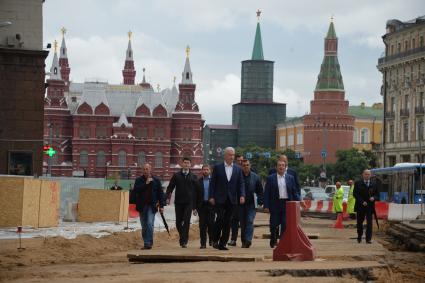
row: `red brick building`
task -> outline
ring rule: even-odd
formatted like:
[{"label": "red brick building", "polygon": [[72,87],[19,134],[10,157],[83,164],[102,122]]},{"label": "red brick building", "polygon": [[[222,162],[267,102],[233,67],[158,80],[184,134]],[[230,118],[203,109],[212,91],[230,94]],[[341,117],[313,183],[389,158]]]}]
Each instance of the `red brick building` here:
[{"label": "red brick building", "polygon": [[69,80],[70,68],[68,61],[65,38],[62,39],[59,58],[55,52],[50,72],[50,77],[47,81],[48,87],[44,110],[44,134],[45,144],[51,144],[58,153],[51,158],[45,156],[43,165],[45,174],[50,171],[53,176],[68,176],[84,174],[88,177],[120,176],[124,178],[134,178],[142,174],[140,166],[147,162],[152,165],[154,174],[167,181],[176,170],[183,156],[191,157],[194,170],[200,170],[203,159],[202,133],[203,121],[195,99],[196,86],[193,82],[189,58],[189,48],[187,48],[187,55],[181,82],[177,87],[174,83],[173,88],[155,91],[145,79],[144,68],[142,84],[135,84],[136,73],[129,32],[129,39],[123,73],[123,84],[115,85],[97,81],[87,81],[83,83],[75,83]]},{"label": "red brick building", "polygon": [[353,147],[354,116],[348,114],[349,102],[345,98],[345,92],[341,73],[337,55],[338,45],[338,39],[336,35],[333,22],[331,22],[329,28],[325,41],[325,53],[317,83],[314,93],[314,98],[311,102],[310,114],[304,116],[304,161],[309,164],[336,163],[336,151],[340,149],[349,149]]}]

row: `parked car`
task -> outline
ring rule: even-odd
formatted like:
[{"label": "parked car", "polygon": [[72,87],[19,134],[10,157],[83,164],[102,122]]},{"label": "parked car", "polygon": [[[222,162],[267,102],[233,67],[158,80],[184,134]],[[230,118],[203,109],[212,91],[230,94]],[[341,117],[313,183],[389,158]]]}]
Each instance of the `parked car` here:
[{"label": "parked car", "polygon": [[315,190],[307,192],[306,193],[303,199],[304,200],[330,200],[329,195],[327,194],[323,191],[313,191]]}]

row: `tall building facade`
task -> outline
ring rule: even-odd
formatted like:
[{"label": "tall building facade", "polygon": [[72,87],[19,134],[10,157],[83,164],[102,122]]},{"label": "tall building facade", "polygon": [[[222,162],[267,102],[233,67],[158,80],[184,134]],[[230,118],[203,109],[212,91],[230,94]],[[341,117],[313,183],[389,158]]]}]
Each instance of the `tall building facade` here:
[{"label": "tall building facade", "polygon": [[[286,117],[286,104],[282,103],[277,103],[273,101],[273,89],[274,61],[264,60],[260,23],[257,23],[252,55],[250,60],[242,61],[241,76],[241,99],[239,103],[233,105],[232,110],[232,125],[208,125],[204,128],[204,132],[208,131],[204,140],[204,146],[208,148],[205,158],[205,162],[213,162],[222,158],[220,154],[221,150],[227,146],[244,146],[248,144],[255,144],[262,147],[269,148],[275,148],[275,125],[284,121]],[[220,133],[224,138],[214,137]],[[257,11],[258,19],[261,12]]]},{"label": "tall building facade", "polygon": [[400,162],[420,162],[422,153],[422,162],[424,162],[425,152],[422,148],[425,143],[424,139],[425,101],[425,45],[424,41],[425,35],[425,15],[412,20],[404,22],[397,20],[388,20],[386,26],[386,34],[382,36],[385,47],[385,56],[378,60],[378,70],[383,74],[383,83],[381,89],[385,108],[384,117],[383,139],[382,148],[380,149],[382,166],[391,166]]},{"label": "tall building facade", "polygon": [[345,98],[345,92],[337,54],[338,48],[338,39],[336,35],[333,22],[331,22],[325,40],[324,49],[325,53],[318,79],[314,93],[314,98],[310,104],[310,114],[304,115],[304,162],[308,164],[336,163],[336,151],[339,149],[348,149],[352,147],[354,124],[354,117],[348,113],[349,102]]},{"label": "tall building facade", "polygon": [[0,174],[29,175],[42,175],[43,137],[43,102],[45,90],[45,59],[49,52],[43,49],[43,17],[42,13],[44,0],[1,0],[0,5],[1,9],[0,26]]},{"label": "tall building facade", "polygon": [[178,167],[183,156],[190,157],[195,171],[199,171],[203,162],[202,127],[203,121],[195,97],[196,86],[193,81],[188,49],[181,82],[178,86],[174,83],[171,89],[154,90],[146,80],[143,68],[143,78],[140,84],[135,83],[136,70],[135,70],[130,32],[123,71],[123,84],[116,85],[97,81],[87,81],[83,83],[69,81],[70,67],[68,60],[65,39],[65,29],[58,59],[56,48],[50,72],[50,77],[47,81],[49,86],[45,100],[44,131],[44,141],[55,149],[57,154],[52,157],[44,157],[44,172],[56,176],[66,176],[109,177],[134,178],[142,174],[141,165],[148,162],[152,165],[153,173],[167,181]]}]

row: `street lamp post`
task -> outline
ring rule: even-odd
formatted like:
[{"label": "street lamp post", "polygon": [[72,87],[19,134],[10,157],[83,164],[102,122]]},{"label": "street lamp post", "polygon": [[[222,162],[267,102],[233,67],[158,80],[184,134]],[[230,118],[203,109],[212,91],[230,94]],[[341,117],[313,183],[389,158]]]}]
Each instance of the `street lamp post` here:
[{"label": "street lamp post", "polygon": [[[49,143],[50,147],[54,146],[52,144],[53,135],[52,130],[52,125],[49,121],[48,125],[49,131]],[[48,171],[47,173],[50,178],[51,176],[52,159],[53,156],[50,153],[48,159]]]}]

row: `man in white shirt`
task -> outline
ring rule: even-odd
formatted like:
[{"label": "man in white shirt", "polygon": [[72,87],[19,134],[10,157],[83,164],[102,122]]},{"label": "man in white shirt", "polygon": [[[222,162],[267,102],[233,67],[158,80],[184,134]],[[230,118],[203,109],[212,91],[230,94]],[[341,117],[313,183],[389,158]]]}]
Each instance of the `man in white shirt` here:
[{"label": "man in white shirt", "polygon": [[266,183],[264,194],[264,210],[266,213],[270,213],[270,223],[269,221],[271,236],[270,243],[270,247],[273,248],[277,245],[277,241],[283,234],[286,228],[286,201],[299,201],[300,198],[296,188],[294,177],[291,175],[286,173],[286,162],[282,160],[278,160],[277,165],[277,172],[268,176]]}]

